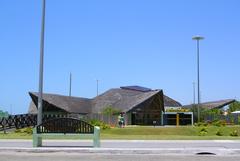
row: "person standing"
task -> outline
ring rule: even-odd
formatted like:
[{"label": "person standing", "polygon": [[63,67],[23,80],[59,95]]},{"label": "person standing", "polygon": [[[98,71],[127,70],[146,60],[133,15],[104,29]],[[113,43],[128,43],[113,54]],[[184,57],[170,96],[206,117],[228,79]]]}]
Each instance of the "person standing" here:
[{"label": "person standing", "polygon": [[123,128],[125,125],[125,120],[123,114],[124,113],[120,113],[120,115],[118,117],[118,123],[120,128]]}]

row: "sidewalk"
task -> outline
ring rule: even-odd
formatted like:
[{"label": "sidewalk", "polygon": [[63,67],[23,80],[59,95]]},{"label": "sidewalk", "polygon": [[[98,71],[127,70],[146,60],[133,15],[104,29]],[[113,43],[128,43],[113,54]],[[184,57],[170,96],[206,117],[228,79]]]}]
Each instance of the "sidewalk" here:
[{"label": "sidewalk", "polygon": [[0,140],[0,153],[9,152],[17,152],[40,153],[60,152],[73,153],[85,153],[114,154],[145,154],[172,155],[195,155],[198,153],[211,153],[217,155],[240,155],[240,141],[228,140],[205,140],[201,141],[195,140],[159,140],[101,140],[101,148],[92,148],[92,140],[45,140],[43,143],[44,147],[38,148],[32,148],[32,140]]}]

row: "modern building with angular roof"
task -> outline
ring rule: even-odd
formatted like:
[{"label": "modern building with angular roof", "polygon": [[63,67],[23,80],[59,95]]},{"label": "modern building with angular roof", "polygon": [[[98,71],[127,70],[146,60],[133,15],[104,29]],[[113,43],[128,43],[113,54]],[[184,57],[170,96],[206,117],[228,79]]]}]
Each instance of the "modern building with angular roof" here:
[{"label": "modern building with angular roof", "polygon": [[[85,98],[58,95],[54,94],[43,94],[43,113],[58,113],[79,114],[84,115],[101,113],[106,107],[112,107],[117,109],[122,112],[126,113],[130,121],[127,121],[131,124],[135,125],[145,125],[152,124],[153,121],[161,121],[161,115],[164,110],[164,106],[181,106],[181,104],[167,96],[164,96],[162,90],[153,90],[148,88],[137,86],[124,86],[126,87],[115,88],[111,89],[96,97],[91,99]],[[29,108],[29,113],[37,113],[37,105],[38,93],[29,92],[32,101]],[[161,124],[160,122],[157,123]]]}]

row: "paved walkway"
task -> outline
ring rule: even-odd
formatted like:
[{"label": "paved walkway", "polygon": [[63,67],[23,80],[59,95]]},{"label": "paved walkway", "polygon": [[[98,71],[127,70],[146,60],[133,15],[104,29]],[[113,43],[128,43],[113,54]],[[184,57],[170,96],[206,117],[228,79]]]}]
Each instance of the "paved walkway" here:
[{"label": "paved walkway", "polygon": [[164,140],[165,141],[159,140],[101,140],[101,148],[92,148],[92,140],[44,140],[43,145],[45,147],[37,148],[32,148],[32,140],[0,140],[0,152],[35,152],[39,153],[52,152],[57,152],[80,153],[86,153],[115,154],[160,154],[165,155],[169,154],[176,155],[194,155],[198,153],[204,152],[220,155],[226,156],[227,155],[240,155],[240,141],[228,140],[205,140],[201,141],[193,140],[174,140],[170,141]]},{"label": "paved walkway", "polygon": [[[207,147],[210,148],[219,148],[236,149],[240,148],[240,140],[101,140],[101,147],[104,148],[198,148],[202,147],[203,148]],[[92,147],[92,140],[43,140],[43,146],[46,147],[80,147],[78,148],[85,147]],[[0,139],[0,148],[3,147],[7,147],[32,148],[32,140],[17,140],[9,139],[11,140]]]}]

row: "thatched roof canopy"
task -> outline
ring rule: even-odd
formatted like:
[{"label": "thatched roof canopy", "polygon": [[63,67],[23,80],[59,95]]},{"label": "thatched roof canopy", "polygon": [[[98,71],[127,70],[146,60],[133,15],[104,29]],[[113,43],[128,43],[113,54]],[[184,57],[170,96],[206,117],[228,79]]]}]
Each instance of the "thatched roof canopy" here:
[{"label": "thatched roof canopy", "polygon": [[[44,107],[49,108],[59,108],[64,111],[71,113],[81,113],[86,114],[91,112],[91,99],[76,97],[72,97],[54,94],[43,94],[43,99]],[[29,93],[32,99],[33,103],[31,103],[29,112],[30,110],[33,114],[37,109],[37,105],[38,93],[30,92]],[[47,109],[50,110],[52,109]],[[34,106],[35,104],[35,108]]]},{"label": "thatched roof canopy", "polygon": [[[203,108],[211,109],[215,109],[215,108],[219,109],[236,101],[235,99],[226,99],[224,100],[214,101],[201,103],[200,106]],[[186,108],[190,108],[194,105],[192,103],[191,105],[186,105],[182,107]]]},{"label": "thatched roof canopy", "polygon": [[182,104],[171,98],[165,95],[164,96],[164,106],[167,107],[181,107],[182,105]]},{"label": "thatched roof canopy", "polygon": [[161,92],[161,90],[153,90],[146,92],[144,92],[136,90],[132,90],[120,88],[116,88],[108,90],[104,93],[93,99],[93,112],[97,113],[102,111],[105,107],[110,106],[117,108],[123,112],[127,112],[143,102]]}]

